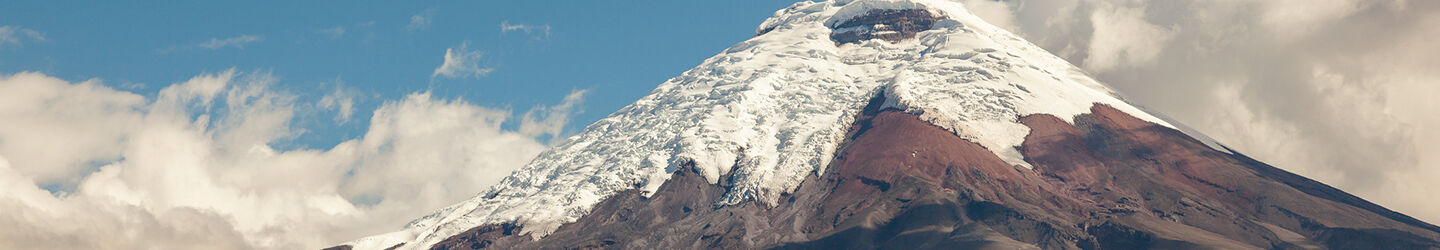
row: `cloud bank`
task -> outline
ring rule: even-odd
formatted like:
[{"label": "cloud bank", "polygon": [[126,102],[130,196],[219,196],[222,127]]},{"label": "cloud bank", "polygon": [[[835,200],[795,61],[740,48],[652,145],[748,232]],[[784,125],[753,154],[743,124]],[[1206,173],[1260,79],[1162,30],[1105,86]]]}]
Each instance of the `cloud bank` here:
[{"label": "cloud bank", "polygon": [[1031,0],[1011,1],[963,0],[975,12],[1086,69],[1124,94],[1132,101],[1168,115],[1248,155],[1287,170],[1327,183],[1366,199],[1432,223],[1440,223],[1440,202],[1434,196],[1440,189],[1440,154],[1440,130],[1440,102],[1433,97],[1440,89],[1440,46],[1433,46],[1433,37],[1440,37],[1440,1],[1301,0],[1157,1],[1103,0]]},{"label": "cloud bank", "polygon": [[277,150],[274,146],[301,133],[292,125],[307,109],[344,110],[344,93],[327,95],[332,104],[307,105],[295,95],[273,88],[276,78],[266,74],[231,71],[201,75],[167,87],[151,97],[106,87],[98,80],[72,82],[38,73],[0,74],[0,121],[0,161],[0,212],[0,249],[131,249],[157,246],[182,249],[283,249],[314,248],[385,231],[438,208],[466,199],[495,183],[547,147],[539,135],[559,136],[558,128],[576,111],[585,91],[575,91],[559,105],[531,110],[518,123],[519,131],[502,128],[503,123],[512,122],[511,111],[476,106],[461,100],[436,99],[426,92],[413,93],[400,100],[388,101],[371,113],[369,130],[360,138],[344,141],[328,149]]}]

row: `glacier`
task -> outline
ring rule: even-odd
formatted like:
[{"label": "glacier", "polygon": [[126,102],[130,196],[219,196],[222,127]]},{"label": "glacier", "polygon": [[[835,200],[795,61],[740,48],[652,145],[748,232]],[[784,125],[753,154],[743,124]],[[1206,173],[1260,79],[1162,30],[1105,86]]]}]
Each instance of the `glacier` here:
[{"label": "glacier", "polygon": [[[401,248],[426,248],[450,236],[484,224],[515,223],[522,226],[522,233],[538,238],[585,215],[593,205],[620,191],[636,189],[647,195],[658,189],[681,165],[689,164],[710,182],[731,187],[717,206],[751,202],[772,206],[783,193],[794,190],[806,176],[821,173],[830,162],[854,118],[872,97],[884,95],[886,107],[919,114],[921,118],[987,148],[1010,164],[1029,168],[1017,148],[1030,130],[1016,120],[1029,114],[1050,114],[1070,122],[1075,115],[1086,113],[1094,103],[1106,104],[1144,120],[1175,128],[1172,124],[1125,102],[1117,93],[1064,60],[968,12],[960,3],[941,0],[837,0],[824,2],[801,2],[776,12],[755,30],[759,35],[728,48],[678,76],[663,83],[645,97],[599,121],[542,154],[498,184],[472,198],[413,221],[402,230],[343,243],[359,249],[381,249],[405,243]],[[840,45],[830,39],[833,25],[875,10],[924,10],[942,18],[929,29],[901,41],[870,40]]]}]

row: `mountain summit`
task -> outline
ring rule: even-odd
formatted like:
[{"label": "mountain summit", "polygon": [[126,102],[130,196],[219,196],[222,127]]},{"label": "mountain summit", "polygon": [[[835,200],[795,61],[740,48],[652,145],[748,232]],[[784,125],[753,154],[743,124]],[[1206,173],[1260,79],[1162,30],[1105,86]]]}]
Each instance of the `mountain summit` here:
[{"label": "mountain summit", "polygon": [[1440,228],[1400,214],[1312,180],[1258,162],[1128,104],[1113,91],[1065,61],[1008,32],[983,21],[958,3],[940,0],[837,0],[796,3],[764,21],[752,38],[727,49],[541,155],[484,193],[411,222],[404,230],[344,243],[336,248],[376,249],[678,248],[1102,248],[1440,248]]}]

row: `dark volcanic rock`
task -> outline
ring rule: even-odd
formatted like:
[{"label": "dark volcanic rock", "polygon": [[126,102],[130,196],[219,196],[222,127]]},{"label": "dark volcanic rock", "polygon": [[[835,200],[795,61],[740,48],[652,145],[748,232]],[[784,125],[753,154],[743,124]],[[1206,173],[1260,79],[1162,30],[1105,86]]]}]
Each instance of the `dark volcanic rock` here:
[{"label": "dark volcanic rock", "polygon": [[[857,43],[861,41],[873,39],[880,39],[892,42],[912,38],[919,32],[931,29],[933,24],[944,18],[924,9],[878,9],[842,22],[838,22],[831,27],[833,31],[829,37],[837,44]],[[770,30],[766,30],[759,33],[763,34]]]},{"label": "dark volcanic rock", "polygon": [[507,223],[498,225],[489,225],[473,228],[466,231],[450,237],[443,241],[436,244],[431,247],[433,249],[484,249],[493,245],[495,240],[514,235],[519,232],[520,227],[512,223]]},{"label": "dark volcanic rock", "polygon": [[1035,169],[1010,166],[986,149],[906,113],[878,109],[878,98],[860,115],[832,164],[819,174],[808,176],[797,190],[774,204],[748,203],[731,206],[714,206],[727,187],[711,184],[689,167],[682,167],[649,198],[636,191],[624,191],[598,204],[589,214],[536,241],[513,225],[481,226],[436,244],[436,249],[614,249],[776,248],[785,249],[929,249],[933,248],[1076,249],[1191,248],[1247,249],[1366,248],[1407,249],[1438,248],[1440,235],[1435,227],[1315,182],[1239,155],[1216,151],[1175,130],[1146,122],[1107,106],[1097,105],[1087,114],[1074,117],[1075,126],[1051,115],[1030,115],[1020,120],[1032,130],[1020,150]]}]

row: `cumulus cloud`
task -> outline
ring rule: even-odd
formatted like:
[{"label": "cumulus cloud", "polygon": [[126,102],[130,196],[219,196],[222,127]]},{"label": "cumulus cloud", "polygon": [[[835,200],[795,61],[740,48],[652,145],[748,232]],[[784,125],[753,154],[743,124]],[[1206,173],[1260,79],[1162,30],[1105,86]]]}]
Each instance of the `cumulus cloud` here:
[{"label": "cumulus cloud", "polygon": [[1268,26],[1269,31],[1288,36],[1296,36],[1319,30],[1322,27],[1330,25],[1366,7],[1361,5],[1370,5],[1378,1],[1368,1],[1364,2],[1352,0],[1277,0],[1263,2],[1261,6],[1257,6],[1264,11],[1260,15],[1259,23]]},{"label": "cumulus cloud", "polygon": [[[266,73],[243,73],[231,70],[199,76],[164,88],[152,98],[106,87],[97,80],[72,82],[38,73],[0,74],[0,121],[0,163],[0,216],[0,248],[35,249],[70,249],[121,248],[287,249],[316,248],[397,228],[408,220],[469,197],[495,183],[544,149],[548,145],[532,133],[502,128],[513,112],[476,106],[461,100],[436,99],[424,91],[385,103],[373,112],[366,135],[325,149],[278,150],[270,145],[298,134],[292,123],[305,107],[294,94],[272,87],[277,79]],[[577,91],[558,105],[529,112],[548,113],[547,117],[567,117],[585,91]],[[566,119],[528,119],[519,123],[543,123],[542,128]],[[41,187],[69,185],[68,189],[53,193]]]},{"label": "cumulus cloud", "polygon": [[73,83],[35,73],[21,73],[0,78],[0,121],[0,150],[17,171],[23,173],[42,186],[72,186],[79,181],[78,176],[92,169],[97,162],[111,161],[121,157],[126,139],[126,132],[138,128],[143,122],[144,116],[138,111],[148,104],[141,95],[110,89],[93,80]]},{"label": "cumulus cloud", "polygon": [[452,48],[447,48],[442,65],[436,68],[432,74],[431,79],[442,76],[448,78],[459,78],[482,77],[487,75],[494,70],[491,68],[483,68],[479,66],[479,61],[484,54],[477,50],[472,50],[468,48],[468,41],[458,47]]},{"label": "cumulus cloud", "polygon": [[1124,0],[1025,0],[1004,2],[1009,13],[988,13],[981,17],[1005,19],[1023,37],[1087,69],[1137,103],[1166,114],[1246,154],[1285,169],[1327,183],[1377,203],[1433,223],[1440,223],[1440,201],[1430,196],[1440,192],[1440,185],[1431,180],[1440,179],[1440,147],[1427,142],[1440,140],[1440,117],[1432,115],[1440,106],[1432,95],[1439,92],[1440,49],[1431,40],[1440,35],[1440,2],[1429,1],[1293,0],[1261,0],[1140,2]]},{"label": "cumulus cloud", "polygon": [[7,26],[0,26],[0,48],[3,48],[7,46],[20,46],[25,40],[42,41],[46,40],[45,36],[39,32],[34,30],[18,27],[5,25]]},{"label": "cumulus cloud", "polygon": [[1151,64],[1163,47],[1173,36],[1169,30],[1147,22],[1144,18],[1144,11],[1143,6],[1132,7],[1123,7],[1099,8],[1089,16],[1093,24],[1093,31],[1088,50],[1090,56],[1085,63],[1085,68],[1094,71],[1106,71],[1118,67]]}]

